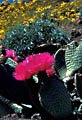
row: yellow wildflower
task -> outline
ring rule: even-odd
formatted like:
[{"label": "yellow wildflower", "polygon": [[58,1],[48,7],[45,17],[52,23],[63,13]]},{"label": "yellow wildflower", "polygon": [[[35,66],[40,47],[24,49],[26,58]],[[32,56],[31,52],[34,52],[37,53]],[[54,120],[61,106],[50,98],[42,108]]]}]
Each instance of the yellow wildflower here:
[{"label": "yellow wildflower", "polygon": [[23,10],[24,10],[24,6],[19,7]]},{"label": "yellow wildflower", "polygon": [[38,13],[42,11],[42,8],[38,7],[37,7],[35,12],[34,10],[34,13]]},{"label": "yellow wildflower", "polygon": [[25,16],[25,14],[22,14],[22,16]]},{"label": "yellow wildflower", "polygon": [[6,6],[2,6],[1,8],[0,6],[0,10],[3,10],[5,7]]},{"label": "yellow wildflower", "polygon": [[2,7],[0,7],[0,10],[2,10]]},{"label": "yellow wildflower", "polygon": [[16,4],[12,3],[10,7],[12,8],[16,7],[14,5]]},{"label": "yellow wildflower", "polygon": [[28,25],[30,24],[25,24],[26,27],[30,26]]},{"label": "yellow wildflower", "polygon": [[72,9],[71,8],[71,12],[74,12],[76,10]]},{"label": "yellow wildflower", "polygon": [[4,30],[0,30],[0,34],[4,34],[6,32]]},{"label": "yellow wildflower", "polygon": [[8,3],[8,1],[5,1],[1,2],[5,4],[3,5],[7,5]]},{"label": "yellow wildflower", "polygon": [[76,17],[77,16],[81,15],[81,13],[76,13]]},{"label": "yellow wildflower", "polygon": [[39,17],[36,15],[32,18],[37,19]]},{"label": "yellow wildflower", "polygon": [[66,12],[66,16],[67,14],[69,17],[70,13],[71,12]]},{"label": "yellow wildflower", "polygon": [[60,20],[64,20],[65,19],[64,16],[60,16]]},{"label": "yellow wildflower", "polygon": [[62,14],[61,13],[61,11],[58,11],[58,15]]},{"label": "yellow wildflower", "polygon": [[43,10],[51,8],[51,5],[49,5],[43,8],[45,9]]},{"label": "yellow wildflower", "polygon": [[5,10],[5,12],[11,10],[9,9],[11,8],[9,4],[8,6]]},{"label": "yellow wildflower", "polygon": [[70,20],[73,22],[75,22],[75,19],[73,18]]},{"label": "yellow wildflower", "polygon": [[51,16],[54,16],[54,13],[51,13]]},{"label": "yellow wildflower", "polygon": [[58,21],[58,18],[53,18],[53,20]]},{"label": "yellow wildflower", "polygon": [[66,2],[62,2],[61,6],[64,7],[62,6],[66,5]]},{"label": "yellow wildflower", "polygon": [[75,2],[70,2],[70,5],[73,5],[74,3]]},{"label": "yellow wildflower", "polygon": [[24,24],[28,21],[26,21],[24,19],[23,24]]},{"label": "yellow wildflower", "polygon": [[44,16],[46,14],[42,13],[41,16]]},{"label": "yellow wildflower", "polygon": [[27,3],[26,1],[25,3],[26,7],[30,7],[33,3],[37,1],[38,0],[32,0],[34,1]]},{"label": "yellow wildflower", "polygon": [[79,16],[76,16],[76,18],[79,18]]},{"label": "yellow wildflower", "polygon": [[28,19],[29,22],[31,23],[35,21],[33,18]]},{"label": "yellow wildflower", "polygon": [[18,0],[18,3],[21,4],[22,2],[22,0]]},{"label": "yellow wildflower", "polygon": [[5,36],[1,35],[0,34],[0,39],[4,40],[5,38]]}]

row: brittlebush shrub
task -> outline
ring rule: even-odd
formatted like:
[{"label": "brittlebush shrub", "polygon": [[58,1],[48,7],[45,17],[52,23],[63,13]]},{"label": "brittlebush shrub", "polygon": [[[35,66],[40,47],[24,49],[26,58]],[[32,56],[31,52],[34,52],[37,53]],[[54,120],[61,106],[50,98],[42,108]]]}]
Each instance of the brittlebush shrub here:
[{"label": "brittlebush shrub", "polygon": [[56,28],[56,25],[52,22],[47,21],[49,20],[36,20],[36,21],[28,25],[30,26],[27,28],[23,25],[21,24],[16,27],[12,30],[11,31],[11,32],[6,34],[5,36],[5,40],[2,40],[1,42],[2,46],[3,44],[5,48],[12,49],[16,51],[18,57],[22,59],[23,59],[28,55],[26,54],[31,54],[33,53],[33,49],[38,45],[42,43],[61,43],[59,44],[64,45],[70,42],[70,38],[66,33],[61,30],[63,29]]}]

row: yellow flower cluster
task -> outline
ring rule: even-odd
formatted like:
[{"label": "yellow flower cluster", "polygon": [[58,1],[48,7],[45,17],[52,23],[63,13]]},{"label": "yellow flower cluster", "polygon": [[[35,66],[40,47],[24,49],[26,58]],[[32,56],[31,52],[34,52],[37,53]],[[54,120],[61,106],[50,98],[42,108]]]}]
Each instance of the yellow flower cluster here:
[{"label": "yellow flower cluster", "polygon": [[47,5],[49,6],[43,7],[45,8],[41,7],[42,8],[38,7],[35,9],[37,10],[33,12],[35,13],[39,13],[47,9],[51,8],[51,5]]},{"label": "yellow flower cluster", "polygon": [[[24,24],[27,28],[29,25],[30,24],[25,24],[28,20],[28,22],[32,23],[33,22],[37,19],[42,19],[44,15],[45,16],[46,16],[48,20],[53,19],[56,21],[61,21],[68,20],[74,22],[75,22],[76,18],[78,18],[80,14],[79,12],[78,12],[81,7],[82,9],[82,0],[76,0],[75,2],[71,2],[65,3],[67,2],[61,2],[57,0],[33,0],[28,3],[29,2],[22,2],[22,0],[18,0],[18,3],[15,2],[15,0],[12,1],[15,3],[13,3],[9,5],[8,6],[9,1],[7,0],[1,3],[0,4],[0,39],[5,39],[5,33],[9,32],[13,27],[18,25],[19,24]],[[1,5],[4,4],[3,6]]]},{"label": "yellow flower cluster", "polygon": [[53,9],[51,12],[51,17],[53,13],[53,17],[56,16],[57,16],[57,19],[55,20],[61,20],[59,21],[64,20],[66,20],[67,19],[73,22],[77,19],[75,18],[79,18],[80,15],[79,10],[81,7],[82,9],[82,1],[81,0],[77,0],[74,2],[67,2],[69,3],[63,2],[59,5],[61,6],[56,6],[55,8],[55,12],[54,10],[54,6]]}]

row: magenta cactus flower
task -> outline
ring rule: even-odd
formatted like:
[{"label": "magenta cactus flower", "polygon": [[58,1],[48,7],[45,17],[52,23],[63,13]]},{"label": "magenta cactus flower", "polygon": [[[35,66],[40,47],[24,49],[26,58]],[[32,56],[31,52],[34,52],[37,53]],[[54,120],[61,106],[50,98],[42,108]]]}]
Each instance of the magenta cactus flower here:
[{"label": "magenta cactus flower", "polygon": [[13,50],[5,49],[6,53],[6,57],[10,58],[14,58],[12,59],[17,62],[18,61],[18,57],[16,56],[16,52]]},{"label": "magenta cactus flower", "polygon": [[32,75],[37,74],[41,71],[48,70],[46,71],[48,76],[52,75],[53,73],[54,75],[54,70],[52,68],[53,62],[54,64],[54,58],[52,54],[52,56],[47,52],[44,53],[34,54],[27,57],[26,58],[23,62],[18,64],[15,69],[15,73],[14,71],[13,76],[18,80],[23,80],[28,79],[32,77]]}]

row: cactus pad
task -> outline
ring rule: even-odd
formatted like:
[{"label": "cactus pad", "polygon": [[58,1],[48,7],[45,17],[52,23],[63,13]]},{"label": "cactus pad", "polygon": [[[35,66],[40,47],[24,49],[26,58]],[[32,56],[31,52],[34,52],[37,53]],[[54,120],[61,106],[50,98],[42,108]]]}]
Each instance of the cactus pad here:
[{"label": "cactus pad", "polygon": [[65,58],[65,49],[59,49],[56,53],[54,57],[55,57],[55,69],[57,73],[57,74],[61,80],[62,79],[65,77],[66,71]]},{"label": "cactus pad", "polygon": [[63,82],[59,80],[56,76],[52,76],[54,77],[49,78],[49,80],[41,86],[40,93],[40,102],[42,107],[53,116],[57,119],[66,118],[70,116],[72,112],[72,107],[69,94],[68,93],[66,88],[65,87]]},{"label": "cactus pad", "polygon": [[9,105],[8,107],[9,100],[7,99],[2,96],[0,96],[0,118],[1,116],[5,116],[5,115],[13,113],[13,111],[10,107]]},{"label": "cactus pad", "polygon": [[73,42],[69,44],[66,50],[65,55],[66,68],[67,68],[66,76],[72,75],[73,73],[81,68],[82,68],[82,44],[81,42],[78,46],[78,43],[73,41]]},{"label": "cactus pad", "polygon": [[79,96],[82,98],[82,74],[77,73],[77,75],[76,73],[74,79],[75,81],[75,85]]}]

